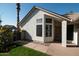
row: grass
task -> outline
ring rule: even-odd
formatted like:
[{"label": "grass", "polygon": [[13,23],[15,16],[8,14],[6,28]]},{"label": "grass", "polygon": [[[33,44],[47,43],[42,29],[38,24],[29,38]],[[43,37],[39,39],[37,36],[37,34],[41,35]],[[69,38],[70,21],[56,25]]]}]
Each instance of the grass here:
[{"label": "grass", "polygon": [[33,49],[21,46],[14,48],[10,51],[7,53],[0,53],[0,56],[49,56],[47,54],[34,50]]}]

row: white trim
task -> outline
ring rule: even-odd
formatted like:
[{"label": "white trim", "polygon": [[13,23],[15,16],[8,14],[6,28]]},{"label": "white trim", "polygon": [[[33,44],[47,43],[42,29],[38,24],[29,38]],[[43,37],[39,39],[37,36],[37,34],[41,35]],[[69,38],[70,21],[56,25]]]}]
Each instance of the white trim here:
[{"label": "white trim", "polygon": [[74,23],[74,27],[73,38],[73,43],[77,45],[78,45],[78,41],[77,43],[78,39],[78,31],[77,33],[75,25]]},{"label": "white trim", "polygon": [[45,19],[43,14],[42,18],[43,16],[42,21],[42,34],[44,42],[45,42]]},{"label": "white trim", "polygon": [[66,47],[67,35],[67,21],[62,21],[62,46]]}]

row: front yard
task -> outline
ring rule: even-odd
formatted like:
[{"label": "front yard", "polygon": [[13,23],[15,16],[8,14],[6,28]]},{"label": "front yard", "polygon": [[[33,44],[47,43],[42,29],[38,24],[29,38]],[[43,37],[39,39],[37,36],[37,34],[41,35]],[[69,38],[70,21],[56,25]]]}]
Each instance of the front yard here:
[{"label": "front yard", "polygon": [[0,56],[49,56],[47,54],[34,50],[33,49],[21,46],[14,48],[10,51],[7,53],[0,53]]}]

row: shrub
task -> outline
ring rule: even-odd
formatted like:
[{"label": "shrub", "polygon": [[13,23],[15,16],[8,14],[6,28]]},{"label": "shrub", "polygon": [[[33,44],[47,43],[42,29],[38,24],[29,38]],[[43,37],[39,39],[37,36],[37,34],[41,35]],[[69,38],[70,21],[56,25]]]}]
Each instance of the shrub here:
[{"label": "shrub", "polygon": [[10,50],[8,48],[11,43],[12,45],[13,39],[13,33],[11,29],[10,28],[2,27],[1,26],[0,33],[0,52],[4,52]]}]

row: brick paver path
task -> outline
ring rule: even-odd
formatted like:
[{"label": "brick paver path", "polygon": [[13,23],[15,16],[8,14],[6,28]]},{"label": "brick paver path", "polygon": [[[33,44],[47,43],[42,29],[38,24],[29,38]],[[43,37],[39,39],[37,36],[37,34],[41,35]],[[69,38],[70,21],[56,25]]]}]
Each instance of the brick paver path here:
[{"label": "brick paver path", "polygon": [[46,53],[50,55],[57,56],[79,56],[79,47],[63,47],[61,44],[57,43],[44,44],[41,44],[32,42],[27,44],[26,44],[23,46],[27,47],[40,51]]},{"label": "brick paver path", "polygon": [[40,51],[46,53],[48,49],[48,48],[49,47],[44,45],[31,42],[32,43],[29,43],[23,46],[27,47]]}]

